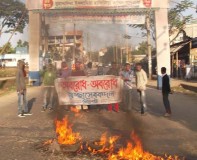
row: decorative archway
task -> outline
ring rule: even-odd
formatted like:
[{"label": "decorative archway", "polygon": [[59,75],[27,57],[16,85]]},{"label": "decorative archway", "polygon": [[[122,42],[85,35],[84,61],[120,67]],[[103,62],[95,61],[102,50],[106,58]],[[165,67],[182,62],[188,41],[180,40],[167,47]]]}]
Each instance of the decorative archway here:
[{"label": "decorative archway", "polygon": [[[30,64],[29,68],[30,74],[29,73],[30,79],[36,79],[39,83],[39,56],[42,51],[44,47],[42,46],[47,45],[42,37],[44,36],[43,23],[49,24],[52,22],[63,20],[65,22],[73,22],[78,23],[86,21],[86,22],[113,23],[120,23],[129,24],[144,23],[147,12],[153,11],[155,14],[156,41],[157,57],[157,68],[159,77],[161,77],[160,68],[162,67],[166,67],[169,75],[170,73],[170,54],[168,26],[168,0],[159,1],[153,0],[106,0],[102,1],[98,0],[33,0],[30,1],[26,1],[26,5],[29,12],[29,44]],[[46,18],[43,21],[43,16]],[[158,81],[160,86],[160,81]]]}]

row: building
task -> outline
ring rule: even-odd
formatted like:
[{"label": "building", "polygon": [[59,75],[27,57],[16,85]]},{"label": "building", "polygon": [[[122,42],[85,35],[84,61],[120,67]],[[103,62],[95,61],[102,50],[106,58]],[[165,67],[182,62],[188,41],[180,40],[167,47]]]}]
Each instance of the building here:
[{"label": "building", "polygon": [[3,67],[3,65],[6,67],[16,67],[17,65],[17,61],[19,60],[23,60],[26,64],[27,66],[29,63],[29,56],[27,47],[17,47],[16,49],[16,53],[10,54],[4,54],[0,55],[0,63]]},{"label": "building", "polygon": [[55,48],[55,52],[58,52],[61,56],[61,60],[63,59],[72,60],[73,58],[73,52],[75,55],[75,57],[80,58],[82,57],[83,53],[83,32],[81,31],[67,31],[69,32],[64,32],[66,33],[61,35],[49,36],[48,39],[48,50],[49,52],[53,49]]},{"label": "building", "polygon": [[184,30],[178,31],[174,31],[170,38],[171,42],[170,48],[171,56],[171,75],[174,77],[181,78],[185,78],[186,72],[186,66],[190,66],[191,68],[191,76],[193,77],[197,77],[197,23],[193,23],[185,26]]}]

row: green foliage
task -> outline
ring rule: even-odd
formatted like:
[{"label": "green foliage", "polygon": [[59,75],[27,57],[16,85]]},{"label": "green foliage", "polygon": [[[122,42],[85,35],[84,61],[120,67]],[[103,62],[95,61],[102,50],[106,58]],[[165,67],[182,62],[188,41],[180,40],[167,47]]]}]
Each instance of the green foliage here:
[{"label": "green foliage", "polygon": [[[182,1],[175,4],[175,6],[168,11],[169,27],[169,33],[172,33],[172,29],[175,28],[179,30],[183,29],[184,25],[192,20],[192,15],[183,16],[182,13],[188,9],[193,6],[193,2],[190,0],[182,0]],[[154,13],[152,12],[149,14],[150,18],[150,24],[151,32],[153,40],[155,40],[155,24]],[[140,24],[142,25],[129,25],[136,28],[140,28],[142,31],[142,36],[146,36],[147,31],[146,30],[146,25],[144,24]]]},{"label": "green foliage", "polygon": [[147,48],[147,42],[141,42],[139,45],[138,49],[133,51],[132,54],[135,55],[146,55],[147,54],[147,50],[148,46]]},{"label": "green foliage", "polygon": [[109,46],[108,48],[107,46],[107,51],[103,57],[102,59],[104,64],[107,64],[113,61],[113,59],[114,55],[113,55],[115,51],[115,46]]},{"label": "green foliage", "polygon": [[[1,0],[0,3],[0,35],[3,33],[8,33],[13,32],[17,25],[18,25],[16,32],[24,33],[23,32],[23,30],[26,25],[28,22],[28,14],[25,7],[25,4],[21,2],[18,0]],[[18,23],[19,21],[22,16],[24,17],[21,20],[19,26]]]},{"label": "green foliage", "polygon": [[28,47],[29,45],[30,44],[26,41],[23,42],[20,38],[17,43],[17,47]]},{"label": "green foliage", "polygon": [[92,61],[94,62],[98,62],[98,60],[99,52],[90,52],[87,54],[91,55]]},{"label": "green foliage", "polygon": [[15,53],[15,50],[12,46],[10,42],[6,43],[3,47],[0,47],[0,53],[1,53],[3,49],[3,53],[1,54],[14,53]]},{"label": "green foliage", "polygon": [[175,7],[170,9],[168,13],[169,24],[170,30],[169,28],[170,32],[173,28],[179,29],[179,30],[183,29],[184,25],[189,22],[191,21],[192,17],[192,15],[183,16],[182,13],[183,12],[188,9],[193,5],[193,2],[189,0],[183,0],[179,3],[177,3]]}]

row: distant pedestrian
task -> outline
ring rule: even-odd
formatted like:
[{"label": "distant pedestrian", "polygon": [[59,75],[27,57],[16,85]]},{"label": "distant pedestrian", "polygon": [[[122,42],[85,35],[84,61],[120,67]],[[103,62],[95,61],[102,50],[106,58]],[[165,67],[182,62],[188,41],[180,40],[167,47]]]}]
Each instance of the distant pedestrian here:
[{"label": "distant pedestrian", "polygon": [[104,70],[103,66],[98,66],[97,71],[97,75],[104,75]]},{"label": "distant pedestrian", "polygon": [[26,86],[25,77],[26,79],[25,63],[21,60],[19,60],[17,64],[16,81],[16,85],[18,97],[18,117],[25,117],[25,115],[31,115],[31,113],[29,113],[29,110],[27,105],[26,96]]},{"label": "distant pedestrian", "polygon": [[146,97],[146,92],[145,94],[146,88],[147,82],[148,82],[147,78],[147,74],[146,73],[142,68],[141,64],[136,64],[136,84],[137,90],[139,94],[140,98],[141,110],[141,114],[144,115],[146,110],[147,110]]},{"label": "distant pedestrian", "polygon": [[92,68],[92,62],[89,62],[87,65],[87,67],[85,71],[86,76],[95,76],[94,70]]},{"label": "distant pedestrian", "polygon": [[169,77],[166,73],[166,68],[164,67],[161,68],[162,78],[162,88],[163,102],[165,107],[166,113],[164,115],[165,117],[169,117],[171,114],[171,110],[170,103],[168,98],[170,93],[171,93],[170,83],[169,81]]},{"label": "distant pedestrian", "polygon": [[71,74],[71,70],[68,66],[66,62],[63,61],[61,64],[61,68],[59,73],[59,77],[62,78],[68,78]]},{"label": "distant pedestrian", "polygon": [[[110,75],[119,76],[118,68],[117,67],[117,63],[116,62],[112,62],[112,66],[107,73],[107,75]],[[119,112],[119,104],[117,103],[113,103],[115,104],[108,104],[108,111],[112,111],[114,105],[114,108],[115,112]]]},{"label": "distant pedestrian", "polygon": [[133,76],[133,72],[131,71],[131,67],[129,63],[126,63],[124,68],[120,73],[120,75],[124,82],[124,91],[123,100],[124,106],[125,104],[128,108],[128,110],[131,110],[132,106],[132,90],[133,84],[132,86]]},{"label": "distant pedestrian", "polygon": [[75,70],[73,70],[72,69],[71,76],[85,76],[85,74],[84,70],[81,69],[81,63],[78,61],[76,61],[75,64]]},{"label": "distant pedestrian", "polygon": [[[55,89],[54,88],[54,82],[56,78],[56,74],[53,68],[53,65],[52,64],[48,64],[47,68],[44,74],[43,81],[43,92],[44,90],[43,97],[43,106],[42,110],[43,112],[46,111],[47,108],[49,108],[49,110],[53,110],[54,93]],[[47,100],[49,99],[49,104]]]},{"label": "distant pedestrian", "polygon": [[190,64],[187,64],[186,67],[186,73],[185,78],[188,82],[190,80],[192,75],[192,72],[191,68],[192,68]]}]

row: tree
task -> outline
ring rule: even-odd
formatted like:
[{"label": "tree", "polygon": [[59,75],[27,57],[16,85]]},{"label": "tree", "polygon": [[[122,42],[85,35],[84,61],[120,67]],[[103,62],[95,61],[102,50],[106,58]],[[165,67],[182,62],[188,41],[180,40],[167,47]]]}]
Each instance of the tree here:
[{"label": "tree", "polygon": [[0,36],[4,33],[9,33],[14,31],[22,33],[24,28],[28,22],[28,16],[27,11],[25,7],[25,4],[21,2],[18,0],[1,0],[0,3]]},{"label": "tree", "polygon": [[138,49],[136,49],[131,53],[134,55],[147,55],[147,42],[143,42],[139,43]]},{"label": "tree", "polygon": [[20,38],[17,43],[17,47],[28,47],[29,45],[30,44],[26,41],[23,42]]},{"label": "tree", "polygon": [[7,54],[11,53],[15,53],[15,51],[10,42],[6,43],[3,47],[0,47],[0,53],[1,53],[3,49],[3,53],[1,54],[4,54],[9,53]]},{"label": "tree", "polygon": [[26,41],[24,41],[22,45],[24,46],[22,47],[29,47],[29,43]]},{"label": "tree", "polygon": [[23,44],[21,43],[23,43],[21,39],[19,41],[18,39],[17,46],[18,47],[22,47]]},{"label": "tree", "polygon": [[[182,0],[181,2],[177,3],[175,3],[175,6],[168,11],[169,27],[169,31],[170,35],[173,34],[173,29],[176,28],[180,32],[184,27],[186,23],[190,22],[191,18],[192,20],[192,15],[183,16],[182,13],[188,9],[193,6],[193,2],[190,0]],[[154,14],[152,13],[149,14],[150,20],[150,29],[153,40],[155,40],[155,26]],[[142,36],[146,36],[147,32],[147,30],[146,25],[142,24],[138,25],[128,25],[136,28],[140,28],[143,32],[142,31]]]}]

